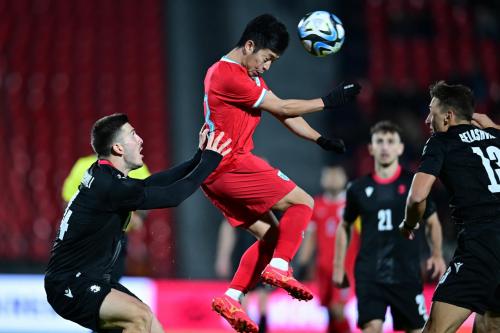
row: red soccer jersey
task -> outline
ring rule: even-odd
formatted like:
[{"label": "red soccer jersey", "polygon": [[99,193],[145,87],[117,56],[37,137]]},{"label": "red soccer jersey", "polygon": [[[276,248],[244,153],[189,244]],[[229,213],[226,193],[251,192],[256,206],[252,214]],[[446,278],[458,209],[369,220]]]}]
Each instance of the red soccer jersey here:
[{"label": "red soccer jersey", "polygon": [[337,200],[333,200],[323,195],[321,195],[314,198],[315,203],[311,223],[315,225],[316,235],[317,256],[316,261],[317,266],[330,270],[332,269],[335,243],[335,236],[337,227],[342,220],[343,211],[345,206],[345,196]]},{"label": "red soccer jersey", "polygon": [[240,158],[251,151],[254,147],[252,136],[261,118],[261,112],[259,107],[267,91],[267,86],[261,77],[250,77],[246,69],[238,63],[224,56],[220,61],[211,66],[207,72],[204,83],[205,88],[204,105],[205,121],[211,131],[220,132],[225,132],[225,137],[233,139],[231,145],[232,150],[230,154],[226,155],[216,170],[209,178],[215,177],[222,172],[235,169]]}]

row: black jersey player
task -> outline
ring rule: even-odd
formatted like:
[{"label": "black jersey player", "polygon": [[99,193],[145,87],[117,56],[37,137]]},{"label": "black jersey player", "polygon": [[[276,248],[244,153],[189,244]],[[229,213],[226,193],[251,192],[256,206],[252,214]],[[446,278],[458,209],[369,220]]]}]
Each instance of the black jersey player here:
[{"label": "black jersey player", "polygon": [[[405,201],[411,182],[413,174],[403,169],[399,163],[399,157],[403,152],[404,148],[401,138],[401,132],[398,126],[388,121],[381,121],[372,127],[369,148],[370,153],[374,158],[375,169],[373,173],[353,181],[347,189],[345,210],[343,220],[337,228],[333,282],[342,287],[345,277],[344,261],[347,244],[347,239],[354,221],[359,216],[361,220],[360,250],[356,259],[355,272],[355,289],[358,302],[358,325],[364,332],[376,333],[381,331],[387,307],[391,307],[394,329],[409,332],[419,332],[428,317],[423,296],[420,263],[420,247],[418,243],[404,239],[399,235],[398,228],[399,221],[403,218]],[[432,254],[427,263],[429,269],[433,270],[434,277],[444,273],[445,266],[441,250],[441,228],[434,206],[429,205],[426,213],[427,225],[430,235]]]},{"label": "black jersey player", "polygon": [[142,140],[135,131],[124,114],[115,114],[100,119],[94,124],[91,135],[92,145],[98,159],[83,176],[79,189],[67,205],[53,247],[45,277],[45,286],[48,302],[60,316],[93,330],[121,329],[125,332],[163,332],[161,325],[148,307],[127,289],[112,278],[111,274],[121,247],[121,241],[132,211],[176,206],[193,193],[207,176],[217,167],[223,156],[228,153],[230,140],[220,143],[223,135],[207,137],[208,129],[200,132],[199,149],[193,158],[167,171],[156,173],[143,180],[128,178],[128,172],[142,166]]},{"label": "black jersey player", "polygon": [[[418,173],[415,175],[407,201],[405,219],[400,225],[400,231],[406,237],[411,237],[425,207],[426,198],[436,178],[440,179],[450,194],[450,205],[452,218],[460,229],[457,248],[448,268],[435,291],[430,315],[423,332],[455,332],[472,312],[497,316],[500,312],[500,129],[491,127],[482,129],[473,125],[474,98],[471,89],[462,85],[449,85],[441,81],[430,87],[431,101],[429,107],[429,114],[426,121],[433,133],[424,148]],[[481,118],[475,118],[477,125]]]}]

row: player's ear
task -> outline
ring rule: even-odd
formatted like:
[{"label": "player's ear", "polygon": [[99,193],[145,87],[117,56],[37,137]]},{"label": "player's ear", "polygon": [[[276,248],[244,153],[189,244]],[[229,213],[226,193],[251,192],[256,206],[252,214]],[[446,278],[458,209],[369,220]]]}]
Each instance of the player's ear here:
[{"label": "player's ear", "polygon": [[253,40],[247,40],[243,48],[243,53],[244,55],[251,54],[254,52],[255,48],[255,44]]},{"label": "player's ear", "polygon": [[454,120],[455,113],[454,109],[450,108],[446,111],[446,112],[444,120],[445,120],[445,125],[449,125],[451,122],[453,118]]},{"label": "player's ear", "polygon": [[373,152],[373,147],[371,143],[370,142],[367,146],[369,154],[371,155],[369,156],[373,156],[374,155]]},{"label": "player's ear", "polygon": [[404,152],[404,150],[405,146],[404,143],[401,142],[399,146],[398,153],[400,157]]},{"label": "player's ear", "polygon": [[119,143],[114,143],[111,148],[111,154],[116,156],[120,156],[124,154],[124,150],[123,146]]}]

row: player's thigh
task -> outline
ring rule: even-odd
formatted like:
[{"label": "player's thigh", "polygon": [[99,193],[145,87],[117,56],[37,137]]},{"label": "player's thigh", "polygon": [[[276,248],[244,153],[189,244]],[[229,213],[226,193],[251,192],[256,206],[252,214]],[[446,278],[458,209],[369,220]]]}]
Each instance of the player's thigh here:
[{"label": "player's thigh", "polygon": [[390,285],[385,288],[386,299],[388,300],[393,318],[393,326],[395,330],[403,330],[408,331],[417,330],[421,330],[428,318],[427,310],[425,304],[425,299],[422,292],[422,285],[415,283],[405,284]]},{"label": "player's thigh", "polygon": [[433,302],[431,308],[429,318],[426,323],[424,327],[423,332],[430,333],[449,333],[456,332],[465,320],[469,317],[472,312],[471,310],[454,305],[446,303],[440,302]]},{"label": "player's thigh", "polygon": [[454,305],[462,308],[466,308],[474,312],[482,314],[486,311],[491,311],[500,312],[500,305],[493,296],[498,290],[498,281],[497,277],[500,276],[499,265],[499,259],[492,255],[491,249],[483,245],[488,243],[488,239],[482,235],[476,239],[459,236],[458,246],[447,270],[440,280],[433,296],[433,302],[440,302]]},{"label": "player's thigh", "polygon": [[49,303],[58,314],[65,319],[70,320],[82,326],[95,331],[99,329],[99,310],[104,299],[111,290],[110,284],[103,279],[97,279],[89,277],[81,273],[61,279],[45,278],[45,287],[47,294],[47,299]]},{"label": "player's thigh", "polygon": [[385,315],[388,304],[385,298],[383,291],[379,284],[372,282],[356,280],[356,292],[358,312],[358,327],[364,330],[365,328],[370,329],[374,329],[378,327],[377,321],[383,322],[385,319]]},{"label": "player's thigh", "polygon": [[120,327],[124,328],[134,323],[141,322],[151,322],[153,315],[149,307],[137,298],[122,291],[115,289],[111,289],[104,299],[99,310],[100,328],[106,329],[111,328]]},{"label": "player's thigh", "polygon": [[291,206],[300,204],[309,206],[310,208],[314,208],[314,200],[308,193],[298,186],[297,185],[294,189],[273,205],[273,209],[284,211]]}]

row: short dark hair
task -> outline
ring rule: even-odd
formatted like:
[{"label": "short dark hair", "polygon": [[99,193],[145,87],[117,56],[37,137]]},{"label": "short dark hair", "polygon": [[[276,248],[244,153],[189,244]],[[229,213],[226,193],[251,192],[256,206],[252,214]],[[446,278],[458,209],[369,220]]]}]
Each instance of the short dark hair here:
[{"label": "short dark hair", "polygon": [[94,124],[91,131],[91,144],[94,151],[98,157],[111,155],[112,151],[112,146],[117,135],[124,124],[128,123],[128,119],[127,115],[123,114],[116,113],[99,119]]},{"label": "short dark hair", "polygon": [[442,106],[454,109],[457,117],[461,119],[471,121],[475,103],[474,100],[474,96],[472,90],[468,87],[460,84],[454,85],[450,85],[443,81],[438,81],[429,87],[430,96],[439,100],[439,105]]},{"label": "short dark hair", "polygon": [[400,127],[396,124],[392,122],[387,120],[382,120],[384,121],[380,121],[373,125],[370,129],[370,135],[372,136],[377,133],[397,133],[402,140],[402,131]]},{"label": "short dark hair", "polygon": [[273,52],[279,55],[283,54],[288,46],[289,40],[289,34],[284,24],[270,14],[263,14],[252,19],[247,25],[240,39],[237,44],[237,47],[243,47],[248,40],[252,40],[255,45],[254,53],[261,49],[269,49]]}]

